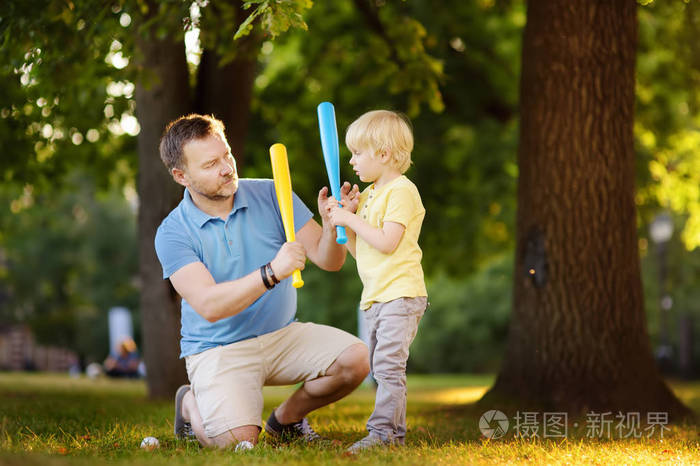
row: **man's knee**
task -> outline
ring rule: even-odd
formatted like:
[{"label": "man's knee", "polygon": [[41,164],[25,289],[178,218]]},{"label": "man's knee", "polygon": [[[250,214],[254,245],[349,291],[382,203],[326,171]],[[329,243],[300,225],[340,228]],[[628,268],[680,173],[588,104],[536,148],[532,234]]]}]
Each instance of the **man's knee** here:
[{"label": "man's knee", "polygon": [[211,439],[211,446],[221,448],[236,447],[240,442],[247,441],[255,445],[257,444],[260,431],[259,427],[255,425],[245,425],[230,430]]},{"label": "man's knee", "polygon": [[362,343],[358,343],[352,345],[343,351],[337,360],[340,367],[340,373],[347,383],[357,385],[363,381],[368,374],[370,369],[369,364],[369,352],[367,346]]}]

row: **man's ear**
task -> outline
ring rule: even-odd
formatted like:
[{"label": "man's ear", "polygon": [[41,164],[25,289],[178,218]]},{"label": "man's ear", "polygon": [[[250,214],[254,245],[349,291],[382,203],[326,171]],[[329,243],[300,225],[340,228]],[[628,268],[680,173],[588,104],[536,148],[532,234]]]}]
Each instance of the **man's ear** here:
[{"label": "man's ear", "polygon": [[182,186],[187,186],[187,182],[185,176],[185,174],[183,170],[176,167],[171,169],[171,174],[174,180],[179,184],[184,185]]}]

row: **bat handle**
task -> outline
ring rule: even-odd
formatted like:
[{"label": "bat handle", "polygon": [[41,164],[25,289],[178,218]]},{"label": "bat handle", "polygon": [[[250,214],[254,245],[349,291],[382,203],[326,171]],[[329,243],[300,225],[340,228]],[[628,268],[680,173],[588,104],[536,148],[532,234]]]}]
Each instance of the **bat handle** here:
[{"label": "bat handle", "polygon": [[347,237],[345,227],[341,226],[336,226],[336,232],[337,236],[336,241],[339,244],[345,244],[347,241]]},{"label": "bat handle", "polygon": [[299,269],[293,271],[293,280],[292,284],[294,288],[299,288],[303,286],[304,285],[304,281],[302,280],[301,273]]}]

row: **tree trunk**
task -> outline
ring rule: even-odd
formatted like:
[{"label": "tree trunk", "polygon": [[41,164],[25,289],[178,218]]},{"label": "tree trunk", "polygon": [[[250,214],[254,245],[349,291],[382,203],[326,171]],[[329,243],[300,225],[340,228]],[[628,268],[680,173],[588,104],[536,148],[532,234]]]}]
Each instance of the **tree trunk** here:
[{"label": "tree trunk", "polygon": [[[221,56],[212,50],[204,50],[199,65],[194,107],[198,113],[212,114],[225,123],[226,135],[239,170],[245,163],[244,147],[249,125],[250,107],[254,80],[257,68],[257,57],[260,45],[260,36],[256,30],[236,41],[235,59],[220,67]],[[236,16],[234,32],[247,17],[251,10],[243,10],[240,1],[230,1],[231,5],[235,10]],[[210,31],[222,28],[218,23],[222,18],[216,14],[203,19],[203,26]],[[216,11],[216,3],[208,6]],[[203,29],[202,34],[207,34]]]},{"label": "tree trunk", "polygon": [[170,40],[161,41],[152,38],[138,40],[138,47],[143,56],[144,71],[136,89],[137,115],[141,128],[138,138],[139,168],[138,189],[140,202],[139,215],[139,255],[141,287],[140,294],[144,358],[147,370],[147,381],[150,398],[172,398],[176,387],[187,380],[184,364],[179,358],[180,318],[180,302],[169,281],[162,278],[162,269],[155,253],[154,244],[155,233],[163,218],[177,205],[182,195],[182,188],[173,181],[160,159],[158,149],[160,137],[167,123],[191,111],[191,102],[184,43],[176,43]]},{"label": "tree trunk", "polygon": [[688,411],[667,388],[654,363],[646,330],[636,232],[633,125],[635,93],[635,62],[637,29],[636,6],[634,0],[529,0],[528,19],[524,34],[522,59],[517,240],[514,281],[514,305],[505,360],[494,386],[479,403],[486,408],[505,400],[518,409],[539,408],[569,412],[572,416],[593,412],[668,412],[671,419],[687,415]]}]

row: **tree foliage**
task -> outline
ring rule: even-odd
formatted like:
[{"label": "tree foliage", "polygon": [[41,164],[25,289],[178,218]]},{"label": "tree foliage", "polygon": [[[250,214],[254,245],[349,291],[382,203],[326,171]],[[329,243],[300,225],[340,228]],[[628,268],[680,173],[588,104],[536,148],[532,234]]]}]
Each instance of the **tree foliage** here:
[{"label": "tree foliage", "polygon": [[700,157],[698,150],[700,143],[700,48],[696,39],[700,33],[700,4],[696,2],[646,2],[639,12],[640,22],[640,53],[638,57],[637,114],[635,131],[638,143],[643,181],[639,194],[639,203],[643,206],[658,206],[676,212],[682,242],[689,251],[700,246]]},{"label": "tree foliage", "polygon": [[251,0],[244,2],[243,8],[247,10],[254,6],[254,10],[240,25],[233,36],[234,40],[251,33],[253,29],[253,22],[257,19],[261,24],[261,28],[269,33],[272,39],[292,28],[300,28],[308,31],[308,27],[303,18],[303,13],[312,6],[313,2],[310,0],[297,0],[282,2],[278,2],[266,0]]},{"label": "tree foliage", "polygon": [[50,191],[59,179],[74,166],[85,167],[103,186],[107,185],[109,177],[124,169],[135,171],[134,150],[113,151],[99,149],[99,144],[125,132],[119,123],[133,117],[133,85],[128,84],[126,70],[120,67],[126,58],[121,55],[123,44],[118,33],[122,30],[118,6],[107,6],[103,3],[86,1],[66,2],[31,0],[4,2],[0,10],[0,73],[3,77],[3,84],[0,88],[0,138],[13,144],[4,144],[1,178],[6,182],[32,183],[40,191]]}]

